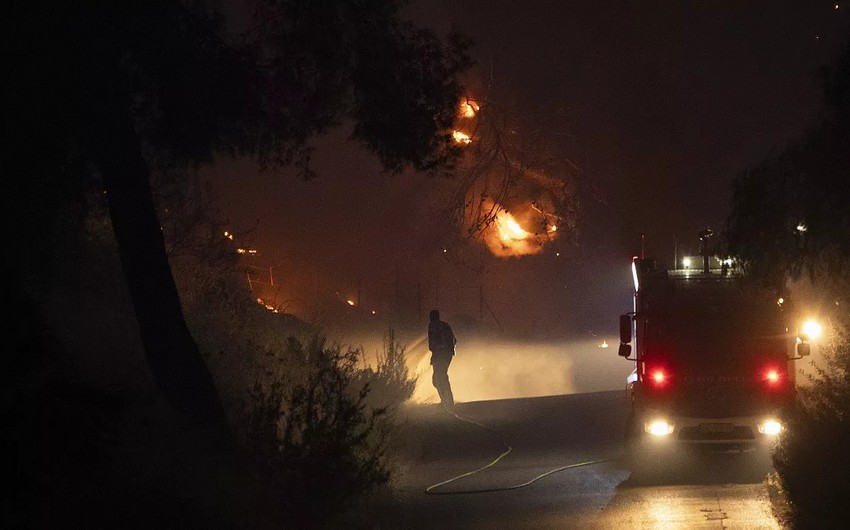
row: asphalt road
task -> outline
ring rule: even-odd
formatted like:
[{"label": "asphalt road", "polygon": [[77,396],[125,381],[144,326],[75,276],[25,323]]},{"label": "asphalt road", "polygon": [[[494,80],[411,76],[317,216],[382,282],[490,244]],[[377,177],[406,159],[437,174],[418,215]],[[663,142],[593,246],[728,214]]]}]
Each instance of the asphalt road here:
[{"label": "asphalt road", "polygon": [[[771,466],[765,454],[720,454],[684,453],[660,457],[638,475],[622,456],[625,419],[625,392],[601,392],[571,395],[463,403],[456,406],[456,417],[437,405],[413,405],[406,409],[401,449],[393,486],[398,496],[383,509],[381,527],[404,528],[583,528],[625,529],[720,528],[772,529],[781,527],[772,514],[764,478]],[[485,466],[507,451],[508,445],[512,450],[491,467],[440,486],[434,485]],[[552,473],[524,487],[509,489],[564,466],[588,462],[599,462]]]}]

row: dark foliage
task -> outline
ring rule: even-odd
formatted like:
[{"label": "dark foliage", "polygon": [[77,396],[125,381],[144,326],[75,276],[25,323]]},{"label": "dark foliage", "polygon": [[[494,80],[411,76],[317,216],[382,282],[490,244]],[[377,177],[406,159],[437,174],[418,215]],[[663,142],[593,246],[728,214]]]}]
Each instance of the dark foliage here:
[{"label": "dark foliage", "polygon": [[787,494],[795,528],[843,528],[850,519],[850,457],[847,448],[850,443],[850,244],[850,187],[846,184],[850,169],[850,45],[849,41],[835,67],[825,71],[825,113],[819,126],[777,156],[743,173],[734,182],[733,208],[724,231],[729,251],[740,258],[751,277],[779,289],[795,286],[794,280],[807,280],[823,303],[821,318],[828,320],[832,334],[820,347],[826,361],[815,367],[815,375],[800,392],[796,410],[773,456],[781,484]]},{"label": "dark foliage", "polygon": [[[210,160],[215,152],[250,154],[273,163],[297,163],[309,174],[307,140],[347,118],[355,120],[355,137],[368,144],[392,170],[408,163],[420,168],[447,162],[453,154],[444,130],[460,93],[453,75],[467,63],[458,38],[445,48],[434,35],[398,21],[398,2],[332,2],[257,1],[256,26],[235,35],[210,2],[156,0],[149,2],[65,2],[5,3],[0,14],[0,37],[5,55],[0,171],[15,181],[4,198],[4,212],[27,229],[11,241],[24,247],[37,240],[34,250],[7,264],[11,281],[26,282],[30,276],[50,276],[57,266],[55,242],[64,216],[63,205],[77,203],[72,197],[102,184],[122,265],[148,363],[162,393],[187,422],[202,426],[226,445],[228,441],[223,411],[210,375],[186,326],[167,256],[151,190],[151,168],[172,168]],[[32,287],[31,296],[39,296],[39,286]]]},{"label": "dark foliage", "polygon": [[769,158],[738,176],[733,183],[732,211],[726,223],[724,235],[729,252],[739,257],[752,276],[775,285],[781,285],[786,278],[798,278],[804,274],[815,277],[821,274],[848,275],[844,262],[850,255],[850,193],[846,180],[850,170],[850,93],[850,41],[834,69],[829,69],[825,78],[826,108],[820,125],[774,158]]},{"label": "dark foliage", "polygon": [[249,398],[244,440],[258,477],[278,495],[297,527],[327,527],[358,499],[388,479],[389,473],[384,462],[385,438],[378,427],[387,411],[367,408],[368,385],[356,385],[356,368],[361,353],[357,351],[325,346],[323,340],[315,336],[305,343],[291,339],[287,354],[306,359],[306,376],[292,385],[280,380],[255,384]]}]

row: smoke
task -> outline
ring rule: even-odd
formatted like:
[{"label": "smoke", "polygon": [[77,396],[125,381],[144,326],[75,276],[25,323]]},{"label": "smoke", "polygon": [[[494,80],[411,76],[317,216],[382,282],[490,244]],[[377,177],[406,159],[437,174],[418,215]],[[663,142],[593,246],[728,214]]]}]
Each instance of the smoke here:
[{"label": "smoke", "polygon": [[[538,344],[487,339],[459,340],[456,354],[449,370],[449,376],[456,401],[463,402],[498,399],[545,396],[622,389],[633,364],[618,357],[612,348],[600,348],[598,341],[582,340],[545,344]],[[425,343],[408,351],[408,369],[418,378],[413,401],[424,403],[440,401],[431,381],[430,355]],[[616,343],[616,338],[608,338],[608,343]]]}]

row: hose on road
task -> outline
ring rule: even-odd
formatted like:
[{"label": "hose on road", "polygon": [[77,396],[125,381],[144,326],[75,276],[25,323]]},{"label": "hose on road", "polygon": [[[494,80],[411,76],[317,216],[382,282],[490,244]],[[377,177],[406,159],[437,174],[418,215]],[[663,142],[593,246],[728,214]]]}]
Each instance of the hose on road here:
[{"label": "hose on road", "polygon": [[489,463],[479,468],[448,479],[432,485],[425,489],[425,494],[438,495],[451,495],[485,493],[514,490],[526,487],[550,475],[563,471],[617,460],[614,458],[591,460],[574,463],[553,469],[538,475],[523,483],[506,486],[468,490],[434,491],[440,487],[452,483],[463,478],[471,476],[494,466],[512,452],[513,448],[507,443],[503,434],[488,426],[460,416],[451,410],[445,409],[451,414],[461,421],[469,423],[494,433],[501,438],[501,443],[507,449]]}]

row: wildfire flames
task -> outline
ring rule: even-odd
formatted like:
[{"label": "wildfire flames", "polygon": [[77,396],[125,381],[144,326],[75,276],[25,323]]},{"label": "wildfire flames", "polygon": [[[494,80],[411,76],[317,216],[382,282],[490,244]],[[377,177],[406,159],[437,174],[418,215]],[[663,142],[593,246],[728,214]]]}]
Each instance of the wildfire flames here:
[{"label": "wildfire flames", "polygon": [[[488,113],[473,98],[465,97],[458,102],[456,121],[452,134],[453,141],[471,152],[467,158],[469,177],[474,184],[466,191],[465,220],[469,233],[481,236],[493,255],[504,257],[539,254],[545,245],[557,237],[561,227],[567,234],[571,231],[569,221],[562,227],[555,224],[565,220],[562,213],[564,204],[569,198],[569,191],[564,181],[543,168],[533,168],[519,160],[521,156],[512,151],[513,140],[495,147],[491,136],[501,134],[486,126]],[[499,182],[500,177],[507,193],[501,194],[497,204],[493,199],[492,181]],[[491,151],[502,157],[495,163]]]},{"label": "wildfire flames", "polygon": [[456,143],[467,144],[471,143],[471,138],[466,134],[460,131],[456,130],[452,133],[453,138]]},{"label": "wildfire flames", "polygon": [[483,238],[493,255],[504,257],[530,255],[539,253],[547,242],[551,241],[556,236],[557,228],[556,224],[549,224],[543,216],[530,205],[519,208],[516,214],[503,210],[499,211],[491,224],[483,233]]}]

